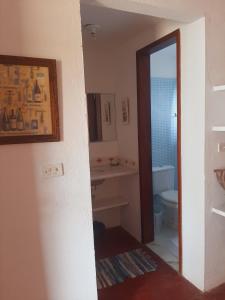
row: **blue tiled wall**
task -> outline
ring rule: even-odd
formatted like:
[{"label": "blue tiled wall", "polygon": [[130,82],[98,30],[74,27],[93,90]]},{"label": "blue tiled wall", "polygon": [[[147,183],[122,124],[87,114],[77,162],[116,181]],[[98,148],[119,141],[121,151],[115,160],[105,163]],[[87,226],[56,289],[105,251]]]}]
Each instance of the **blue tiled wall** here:
[{"label": "blue tiled wall", "polygon": [[[176,83],[176,79],[162,78],[151,78],[151,115],[152,125],[152,160],[153,166],[172,165],[177,169],[177,116],[176,118],[177,110],[177,98]],[[177,188],[177,170],[175,173],[175,188]]]}]

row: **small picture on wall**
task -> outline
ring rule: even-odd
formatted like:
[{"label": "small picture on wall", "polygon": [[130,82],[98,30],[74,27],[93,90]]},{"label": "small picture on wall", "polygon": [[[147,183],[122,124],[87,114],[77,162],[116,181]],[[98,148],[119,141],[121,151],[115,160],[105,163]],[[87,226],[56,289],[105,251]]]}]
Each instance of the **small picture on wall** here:
[{"label": "small picture on wall", "polygon": [[129,98],[125,98],[127,99],[122,100],[122,123],[125,125],[129,124],[130,118],[129,103]]},{"label": "small picture on wall", "polygon": [[109,101],[106,101],[104,104],[104,120],[107,125],[111,125],[111,105]]},{"label": "small picture on wall", "polygon": [[0,144],[25,143],[59,141],[59,121],[58,110],[57,87],[56,64],[56,60],[46,59],[32,58],[0,55]]}]

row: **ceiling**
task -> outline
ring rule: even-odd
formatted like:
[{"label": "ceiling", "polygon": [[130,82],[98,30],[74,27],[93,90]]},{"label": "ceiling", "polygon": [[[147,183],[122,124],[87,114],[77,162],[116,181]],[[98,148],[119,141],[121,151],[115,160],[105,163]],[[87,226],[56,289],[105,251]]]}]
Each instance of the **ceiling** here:
[{"label": "ceiling", "polygon": [[[81,13],[82,27],[86,24],[95,24],[100,26],[96,38],[99,39],[112,39],[116,38],[119,39],[123,39],[131,37],[136,35],[139,33],[147,30],[162,20],[160,18],[131,13],[102,7],[93,6],[91,5],[81,4]],[[83,30],[84,37],[89,37],[89,34]]]}]

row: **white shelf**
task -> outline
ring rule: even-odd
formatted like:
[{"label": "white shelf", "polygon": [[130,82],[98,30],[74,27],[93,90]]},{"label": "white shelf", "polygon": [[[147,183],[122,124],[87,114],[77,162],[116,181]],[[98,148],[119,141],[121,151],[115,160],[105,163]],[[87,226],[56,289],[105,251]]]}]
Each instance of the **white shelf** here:
[{"label": "white shelf", "polygon": [[212,129],[212,131],[219,132],[225,132],[225,126],[213,126]]},{"label": "white shelf", "polygon": [[225,91],[225,85],[216,85],[218,86],[213,86],[213,91],[216,91],[214,92],[219,91]]},{"label": "white shelf", "polygon": [[119,197],[114,197],[102,199],[96,199],[92,200],[93,212],[97,212],[106,210],[119,207],[127,206],[130,203],[124,199],[123,198],[118,196]]},{"label": "white shelf", "polygon": [[212,212],[218,215],[225,217],[225,204],[222,205],[217,208],[212,208]]}]

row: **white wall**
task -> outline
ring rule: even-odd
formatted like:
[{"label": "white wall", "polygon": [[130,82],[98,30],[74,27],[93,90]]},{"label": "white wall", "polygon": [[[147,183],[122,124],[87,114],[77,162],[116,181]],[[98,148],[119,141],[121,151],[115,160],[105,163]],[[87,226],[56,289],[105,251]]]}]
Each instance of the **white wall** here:
[{"label": "white wall", "polygon": [[225,112],[224,92],[212,92],[212,86],[225,83],[225,62],[224,58],[225,46],[225,42],[223,37],[225,33],[225,22],[224,18],[225,4],[223,1],[217,1],[208,5],[208,16],[206,26],[206,31],[207,35],[206,42],[206,56],[207,60],[206,67],[206,121],[205,136],[206,140],[205,151],[206,201],[206,225],[205,229],[206,239],[206,244],[205,263],[206,267],[205,278],[205,285],[207,289],[213,288],[215,286],[225,282],[225,251],[225,218],[212,214],[211,209],[216,206],[224,205],[225,198],[224,191],[217,182],[213,170],[217,168],[225,168],[225,153],[217,153],[217,143],[224,143],[225,137],[225,133],[216,133],[211,131],[212,126],[225,124],[224,110]]},{"label": "white wall", "polygon": [[[62,142],[0,146],[0,163],[1,167],[0,178],[1,199],[0,204],[0,299],[5,300],[22,300],[26,299],[41,300],[90,300],[97,299],[94,263],[94,252],[92,230],[92,219],[89,177],[87,125],[80,26],[79,1],[65,0],[41,0],[37,1],[23,0],[18,1],[8,0],[2,0],[0,4],[0,54],[22,55],[34,57],[53,58],[57,59],[60,115],[60,121],[62,137]],[[47,163],[64,162],[65,176],[51,179],[44,179],[41,175],[41,167]]]},{"label": "white wall", "polygon": [[103,157],[107,158],[108,157],[113,157],[118,156],[119,151],[118,148],[118,142],[116,141],[113,141],[109,142],[101,142],[91,143],[89,144],[90,154],[90,159],[100,158]]},{"label": "white wall", "polygon": [[[103,43],[98,38],[95,40],[83,31],[84,68],[85,74],[85,88],[87,93],[94,93],[115,94],[115,104],[117,100],[117,96],[115,83],[117,75],[116,69],[115,56],[111,45]],[[117,133],[117,129],[112,126],[116,131],[116,139],[111,141],[90,143],[89,146],[89,151],[90,159],[116,157],[119,155],[119,151]],[[121,224],[120,219],[120,208],[111,209],[93,214],[94,220],[104,223],[108,228],[119,226]],[[119,180],[115,179],[116,180],[107,180],[102,184],[97,186],[94,192],[95,196],[95,199],[99,199],[117,196],[119,195]],[[115,120],[118,117],[115,111]]]},{"label": "white wall", "polygon": [[[85,87],[86,93],[99,93],[114,94],[117,96],[115,92],[115,82],[116,74],[114,56],[111,46],[103,43],[99,43],[99,39],[93,40],[88,34],[87,36],[84,32],[83,37],[84,61],[85,83]],[[90,158],[103,157],[118,156],[118,145],[117,140],[114,141],[106,142],[90,143]]]},{"label": "white wall", "polygon": [[181,133],[182,145],[182,222],[183,248],[183,275],[189,280],[202,290],[204,290],[205,254],[205,180],[204,176],[205,168],[204,164],[205,148],[205,137],[204,133],[205,129],[205,20],[203,19],[181,28],[181,55],[182,59],[181,70],[181,100],[181,123],[182,129]]}]

